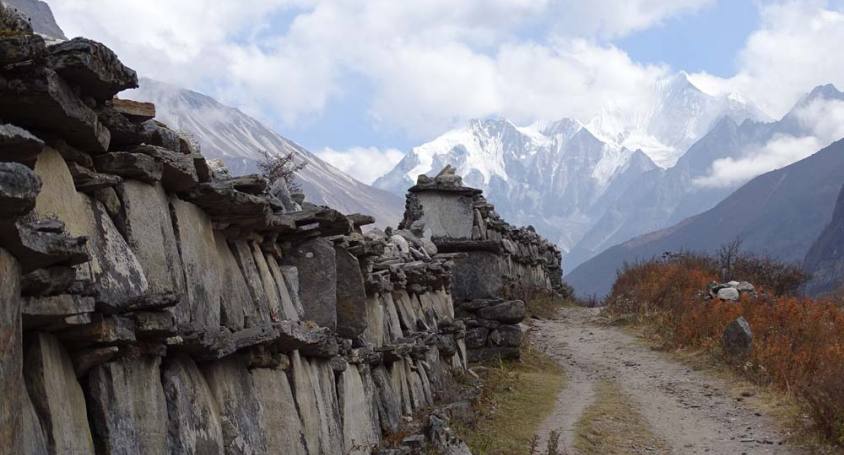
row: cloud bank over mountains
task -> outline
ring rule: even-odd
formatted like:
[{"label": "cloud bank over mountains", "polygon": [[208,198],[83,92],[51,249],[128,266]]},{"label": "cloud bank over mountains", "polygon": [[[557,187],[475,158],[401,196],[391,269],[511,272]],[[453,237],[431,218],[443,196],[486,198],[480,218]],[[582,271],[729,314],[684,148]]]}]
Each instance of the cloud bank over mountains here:
[{"label": "cloud bank over mountains", "polygon": [[[281,128],[318,123],[337,101],[359,96],[374,128],[397,132],[419,143],[474,118],[501,116],[520,124],[567,118],[589,121],[609,108],[616,118],[632,118],[655,102],[654,86],[681,68],[636,62],[614,40],[657,26],[679,15],[692,14],[714,5],[716,0],[601,0],[586,2],[575,0],[474,0],[452,1],[255,0],[247,3],[203,0],[120,2],[97,0],[51,0],[56,16],[69,35],[83,34],[110,44],[129,65],[150,77],[203,91]],[[696,86],[713,93],[735,93],[758,106],[773,119],[782,115],[812,86],[830,82],[844,87],[844,56],[836,44],[844,41],[844,18],[839,1],[759,2],[761,22],[737,57],[737,74],[726,79],[700,72],[689,76]],[[373,143],[360,143],[325,151],[325,157],[340,166],[351,161],[339,149],[365,161]],[[346,165],[360,180],[371,180],[371,168]],[[795,157],[782,154],[765,168]]]}]

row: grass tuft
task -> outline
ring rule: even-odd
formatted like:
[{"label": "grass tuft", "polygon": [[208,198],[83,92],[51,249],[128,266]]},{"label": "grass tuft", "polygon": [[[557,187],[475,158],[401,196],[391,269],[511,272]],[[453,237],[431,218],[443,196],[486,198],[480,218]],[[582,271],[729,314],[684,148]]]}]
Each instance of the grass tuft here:
[{"label": "grass tuft", "polygon": [[551,358],[527,345],[523,350],[521,359],[516,361],[503,361],[480,369],[484,384],[480,395],[474,403],[477,419],[472,425],[458,424],[453,425],[475,454],[530,454],[535,441],[535,435],[544,419],[552,412],[555,404],[555,398],[564,385],[564,375],[562,369]]}]

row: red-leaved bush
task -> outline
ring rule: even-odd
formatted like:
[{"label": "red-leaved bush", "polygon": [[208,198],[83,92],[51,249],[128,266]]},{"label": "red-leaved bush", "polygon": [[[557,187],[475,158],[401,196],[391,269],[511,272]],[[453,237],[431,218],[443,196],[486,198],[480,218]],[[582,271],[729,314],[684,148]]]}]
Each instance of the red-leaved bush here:
[{"label": "red-leaved bush", "polygon": [[[844,309],[832,301],[807,299],[788,295],[800,285],[804,277],[795,268],[764,259],[737,261],[747,274],[764,278],[764,286],[757,283],[757,296],[744,295],[738,303],[705,298],[708,284],[719,279],[721,272],[715,260],[701,256],[684,254],[627,266],[620,272],[607,303],[607,312],[614,317],[633,317],[647,325],[649,334],[669,348],[709,349],[756,383],[776,385],[793,394],[804,404],[819,430],[832,442],[844,445]],[[731,359],[721,354],[720,344],[724,328],[741,315],[747,320],[753,333],[753,346],[748,358]],[[748,270],[753,261],[762,265],[761,270]]]}]

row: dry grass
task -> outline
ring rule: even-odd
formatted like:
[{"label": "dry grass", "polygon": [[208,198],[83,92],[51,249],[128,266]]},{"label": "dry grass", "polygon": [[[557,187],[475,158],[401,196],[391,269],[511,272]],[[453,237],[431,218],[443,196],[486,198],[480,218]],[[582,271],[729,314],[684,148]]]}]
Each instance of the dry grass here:
[{"label": "dry grass", "polygon": [[[703,300],[701,290],[719,277],[707,259],[688,255],[677,259],[642,263],[626,269],[619,277],[608,300],[607,314],[613,320],[638,323],[647,338],[670,350],[682,349],[705,352],[712,361],[727,365],[752,383],[778,390],[785,398],[800,403],[801,415],[808,415],[813,423],[814,433],[835,444],[844,445],[844,359],[844,310],[833,302],[784,296],[762,289],[758,298],[743,297],[739,303]],[[754,335],[752,351],[746,358],[729,358],[721,351],[721,337],[725,326],[739,316],[743,316],[749,323]],[[759,276],[782,277],[783,284],[778,286],[772,278],[773,289],[793,287],[792,273],[766,273]],[[800,418],[795,426],[800,426],[805,419]],[[763,269],[780,270],[772,266]]]},{"label": "dry grass", "polygon": [[635,405],[619,388],[618,384],[613,381],[603,381],[597,384],[595,392],[595,400],[585,411],[575,426],[575,447],[580,455],[599,455],[653,453],[668,453],[667,444],[652,433],[646,421],[636,409]]},{"label": "dry grass", "polygon": [[523,351],[520,361],[506,362],[488,366],[482,373],[484,384],[482,392],[475,404],[475,408],[478,419],[472,426],[454,424],[461,436],[467,443],[475,454],[530,454],[532,442],[540,424],[553,410],[556,396],[564,385],[564,374],[560,367],[551,359],[544,354],[533,349],[528,345]]},{"label": "dry grass", "polygon": [[536,294],[525,300],[526,304],[527,317],[539,319],[557,319],[561,308],[575,305],[571,300],[557,295],[549,294]]}]

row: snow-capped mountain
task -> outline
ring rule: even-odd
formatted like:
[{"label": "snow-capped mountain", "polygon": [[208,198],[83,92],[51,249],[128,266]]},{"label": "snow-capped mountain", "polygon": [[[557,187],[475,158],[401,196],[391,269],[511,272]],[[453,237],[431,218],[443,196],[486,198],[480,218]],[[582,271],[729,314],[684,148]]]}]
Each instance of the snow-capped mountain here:
[{"label": "snow-capped mountain", "polygon": [[602,141],[632,149],[641,149],[652,158],[655,163],[664,168],[672,167],[686,150],[713,127],[723,117],[728,117],[739,123],[747,119],[767,121],[768,117],[753,105],[745,101],[738,94],[714,95],[705,93],[692,83],[685,72],[680,72],[654,83],[651,103],[644,104],[632,113],[626,111],[622,113],[610,106],[603,107],[600,114],[586,123],[587,127]]},{"label": "snow-capped mountain", "polygon": [[797,153],[799,148],[808,146],[807,153],[812,153],[841,137],[833,133],[827,137],[815,132],[816,119],[806,117],[813,107],[832,103],[844,103],[844,94],[831,85],[817,87],[799,101],[781,120],[774,122],[760,122],[749,120],[739,123],[725,116],[702,138],[691,146],[672,168],[655,170],[619,197],[567,255],[566,264],[570,267],[575,267],[604,250],[641,234],[662,229],[713,207],[743,184],[745,180],[719,180],[712,175],[714,163],[720,162],[736,168],[749,165],[752,160],[760,161],[769,160],[777,153],[776,147],[788,147],[790,154]]},{"label": "snow-capped mountain", "polygon": [[571,248],[600,214],[600,208],[610,203],[613,196],[624,192],[624,183],[635,181],[641,174],[658,168],[644,153],[601,142],[584,126],[573,120],[563,120],[549,124],[520,127],[505,119],[472,120],[467,127],[451,131],[429,143],[415,148],[389,173],[375,182],[375,186],[401,194],[418,174],[436,172],[447,164],[455,166],[466,184],[484,189],[487,196],[504,216],[520,224],[530,224],[564,248]]},{"label": "snow-capped mountain", "polygon": [[[635,213],[636,205],[618,213],[617,206],[654,180],[663,180],[667,167],[675,167],[681,155],[725,116],[735,122],[765,118],[757,109],[733,96],[711,96],[696,88],[683,72],[655,85],[655,102],[633,115],[623,116],[608,106],[599,116],[584,123],[569,119],[520,127],[505,119],[473,120],[465,127],[450,131],[430,142],[414,148],[387,174],[377,180],[373,185],[401,195],[418,175],[434,173],[447,164],[454,165],[467,184],[482,188],[501,213],[520,224],[530,224],[547,237],[555,240],[563,250],[576,252],[573,258],[566,258],[566,267],[571,267],[614,244],[657,227],[663,227],[678,203],[672,195],[662,208],[656,200],[657,210],[666,214],[628,228],[624,222]],[[698,212],[710,207],[727,194],[718,194],[714,201],[704,198]],[[612,220],[596,232],[596,222]],[[704,173],[709,162],[699,170]]]},{"label": "snow-capped mountain", "polygon": [[362,213],[375,216],[379,226],[396,225],[402,214],[404,207],[403,200],[394,194],[361,183],[320,159],[299,145],[268,128],[255,119],[234,108],[226,106],[206,95],[142,77],[139,89],[123,92],[120,96],[142,101],[154,102],[158,119],[174,129],[186,131],[198,140],[203,154],[208,158],[222,159],[234,175],[254,173],[264,151],[274,155],[293,152],[308,165],[298,173],[298,181],[301,185],[309,202],[329,206],[345,213]]}]

